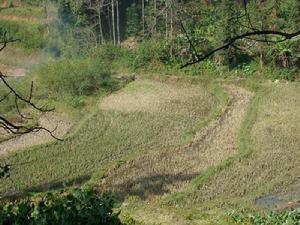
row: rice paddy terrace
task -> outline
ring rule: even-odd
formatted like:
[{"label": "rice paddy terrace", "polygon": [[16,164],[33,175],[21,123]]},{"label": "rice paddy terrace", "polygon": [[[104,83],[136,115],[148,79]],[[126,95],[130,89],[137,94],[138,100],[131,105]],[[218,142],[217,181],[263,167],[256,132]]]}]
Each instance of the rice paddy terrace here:
[{"label": "rice paddy terrace", "polygon": [[[119,90],[106,96],[94,97],[95,104],[77,120],[70,119],[67,112],[52,113],[39,118],[41,124],[51,127],[59,126],[56,135],[63,137],[64,141],[54,141],[46,133],[30,134],[0,142],[0,162],[12,165],[12,170],[9,178],[0,180],[0,197],[21,196],[29,192],[42,191],[68,187],[87,186],[92,187],[100,192],[113,192],[122,204],[122,216],[131,218],[143,224],[231,224],[222,219],[226,212],[236,209],[267,210],[283,210],[300,205],[300,106],[300,86],[298,82],[272,82],[266,81],[252,85],[247,81],[227,80],[206,80],[198,78],[151,78],[140,75],[137,79]],[[43,26],[56,18],[50,12],[46,18],[42,7],[21,7],[9,8],[3,5],[0,14],[0,25],[14,27],[19,35],[28,35],[32,30],[43,29],[38,34],[39,42],[16,43],[0,53],[0,70],[11,76],[23,76],[34,67],[52,59],[40,49],[46,39],[47,29]],[[21,23],[24,29],[18,29]]]}]

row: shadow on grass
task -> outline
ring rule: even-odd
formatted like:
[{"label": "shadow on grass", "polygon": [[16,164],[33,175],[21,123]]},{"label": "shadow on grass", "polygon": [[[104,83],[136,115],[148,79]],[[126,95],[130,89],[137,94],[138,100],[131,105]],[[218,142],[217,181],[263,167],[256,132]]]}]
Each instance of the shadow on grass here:
[{"label": "shadow on grass", "polygon": [[37,192],[45,192],[49,191],[62,189],[70,187],[78,187],[90,180],[91,176],[89,175],[84,175],[73,179],[67,180],[65,180],[55,181],[32,187],[19,191],[13,192],[9,192],[1,193],[0,196],[0,201],[11,201],[20,199],[31,195]]},{"label": "shadow on grass", "polygon": [[153,197],[158,196],[169,193],[183,186],[184,183],[187,183],[200,174],[185,174],[179,173],[181,174],[160,174],[143,177],[138,178],[130,180],[124,180],[122,184],[112,185],[113,191],[120,201],[124,201],[125,198],[129,196],[138,196],[142,199],[145,200]]}]

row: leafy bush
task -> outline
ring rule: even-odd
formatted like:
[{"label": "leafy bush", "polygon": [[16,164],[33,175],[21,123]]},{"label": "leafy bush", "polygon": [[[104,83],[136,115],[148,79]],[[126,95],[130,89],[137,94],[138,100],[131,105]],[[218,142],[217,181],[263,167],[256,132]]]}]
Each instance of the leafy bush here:
[{"label": "leafy bush", "polygon": [[154,40],[152,41],[147,41],[140,43],[135,52],[136,56],[133,62],[133,65],[134,69],[144,68],[148,68],[152,67],[153,70],[153,65],[161,65],[166,64],[169,62],[170,58],[166,50],[167,44],[163,41]]},{"label": "leafy bush", "polygon": [[113,61],[118,60],[122,57],[124,52],[125,52],[124,49],[121,48],[110,43],[103,45],[100,47],[95,49],[93,53],[92,52],[92,56],[97,58],[99,60],[104,61],[107,63],[109,63]]},{"label": "leafy bush", "polygon": [[106,44],[94,49],[91,53],[91,57],[96,59],[101,62],[105,63],[106,65],[110,65],[111,69],[117,70],[120,67],[123,72],[124,70],[125,69],[131,69],[132,65],[132,61],[134,60],[135,56],[134,52],[126,48],[123,48],[119,46],[115,46],[110,43]]},{"label": "leafy bush", "polygon": [[78,95],[76,96],[85,95],[91,95],[100,90],[107,91],[113,91],[115,88],[115,83],[111,77],[110,70],[103,64],[91,58],[81,60],[81,59],[72,60],[68,59],[63,59],[47,65],[41,67],[37,72],[39,76],[39,89],[45,89],[51,91],[53,95],[56,93],[63,94]]},{"label": "leafy bush", "polygon": [[298,208],[299,209],[294,209],[284,212],[272,212],[268,214],[264,215],[261,215],[257,213],[251,214],[253,213],[248,213],[244,211],[240,213],[234,212],[229,214],[232,219],[237,223],[249,224],[254,225],[284,225],[282,224],[289,225],[299,225],[300,223],[300,209]]},{"label": "leafy bush", "polygon": [[120,224],[118,217],[118,214],[113,213],[112,207],[113,209],[114,200],[109,196],[98,197],[92,190],[86,190],[76,189],[72,191],[68,190],[56,192],[51,192],[36,195],[28,199],[17,202],[11,202],[0,205],[0,224],[7,225],[60,225],[82,225],[86,224],[93,225],[116,225]]}]

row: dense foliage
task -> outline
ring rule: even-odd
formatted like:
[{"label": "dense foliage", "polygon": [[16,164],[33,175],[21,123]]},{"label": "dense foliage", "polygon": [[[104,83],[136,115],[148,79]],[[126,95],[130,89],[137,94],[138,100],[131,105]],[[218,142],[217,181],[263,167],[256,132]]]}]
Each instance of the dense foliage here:
[{"label": "dense foliage", "polygon": [[0,205],[0,224],[5,225],[74,225],[81,225],[85,224],[94,225],[116,225],[120,224],[117,214],[113,213],[112,207],[113,209],[114,200],[109,196],[98,197],[93,191],[77,189],[73,190],[54,192],[50,192],[43,194],[39,194],[27,199],[16,202],[11,202]]},{"label": "dense foliage", "polygon": [[[290,32],[297,30],[299,22],[299,1],[295,0],[281,1],[270,0],[266,1],[249,1],[247,8],[250,17],[245,16],[244,7],[241,1],[230,0],[214,1],[206,1],[202,0],[192,1],[159,0],[151,1],[142,1],[126,0],[110,1],[106,0],[88,1],[63,0],[59,2],[59,8],[60,28],[70,40],[70,29],[73,30],[73,37],[79,41],[79,46],[90,44],[95,47],[101,47],[106,42],[111,42],[116,45],[121,41],[126,41],[122,45],[126,46],[129,39],[130,50],[135,49],[134,53],[135,57],[130,58],[134,70],[151,64],[160,65],[165,68],[172,67],[178,68],[182,64],[195,58],[195,54],[202,55],[214,48],[218,47],[234,36],[244,33],[251,29],[260,30],[264,29],[271,30],[279,30]],[[241,40],[231,47],[214,55],[209,61],[209,66],[206,62],[196,66],[196,73],[200,74],[207,73],[222,74],[227,71],[237,70],[238,76],[258,74],[276,74],[272,77],[293,80],[298,79],[300,59],[300,43],[298,38],[285,42],[271,43],[281,39],[276,36],[263,36]],[[187,33],[183,32],[181,23],[183,23]],[[263,41],[267,39],[271,41]]]},{"label": "dense foliage", "polygon": [[64,94],[69,94],[75,96],[86,95],[90,95],[100,91],[107,92],[114,90],[115,84],[111,77],[111,73],[108,67],[101,63],[95,60],[88,58],[84,60],[70,60],[66,59],[57,61],[53,63],[46,65],[40,68],[38,72],[39,76],[39,82],[40,88],[47,88],[47,91],[53,94],[57,93]]}]

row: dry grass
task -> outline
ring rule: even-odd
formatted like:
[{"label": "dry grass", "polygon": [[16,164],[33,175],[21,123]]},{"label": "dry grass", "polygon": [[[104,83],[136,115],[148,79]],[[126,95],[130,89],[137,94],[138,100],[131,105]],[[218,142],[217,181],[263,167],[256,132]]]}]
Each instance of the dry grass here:
[{"label": "dry grass", "polygon": [[[192,116],[197,113],[198,117],[202,112],[206,115],[211,105],[207,104],[201,104],[201,109],[198,113],[195,109],[194,101],[201,102],[206,102],[207,98],[213,100],[212,95],[204,89],[201,89],[197,86],[185,85],[184,83],[171,85],[157,81],[141,80],[132,85],[128,85],[125,89],[122,90],[122,94],[113,94],[103,100],[100,107],[105,110],[110,110],[128,112],[142,112],[161,113],[173,111],[177,114],[180,114],[188,116]],[[205,109],[205,107],[209,108]]]},{"label": "dry grass", "polygon": [[12,67],[7,65],[1,64],[0,65],[0,71],[7,76],[17,77],[21,77],[26,75],[26,69],[22,68]]}]

